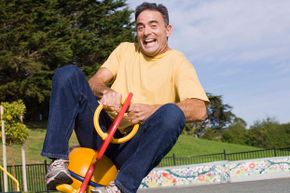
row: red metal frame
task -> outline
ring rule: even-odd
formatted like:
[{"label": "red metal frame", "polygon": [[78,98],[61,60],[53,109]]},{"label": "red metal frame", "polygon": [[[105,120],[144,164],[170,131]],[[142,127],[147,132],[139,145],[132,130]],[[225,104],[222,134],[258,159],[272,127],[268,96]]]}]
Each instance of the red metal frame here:
[{"label": "red metal frame", "polygon": [[108,131],[108,136],[102,144],[100,148],[96,153],[93,158],[91,163],[90,166],[87,171],[83,182],[80,188],[80,189],[79,193],[85,193],[86,190],[89,182],[94,172],[95,165],[103,156],[115,133],[122,119],[130,104],[133,94],[131,93],[129,93],[120,111],[114,121],[110,127]]}]

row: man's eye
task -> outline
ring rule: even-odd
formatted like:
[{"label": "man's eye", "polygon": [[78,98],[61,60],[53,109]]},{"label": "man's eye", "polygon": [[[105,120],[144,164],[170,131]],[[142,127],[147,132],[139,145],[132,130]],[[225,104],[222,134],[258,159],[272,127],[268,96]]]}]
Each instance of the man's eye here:
[{"label": "man's eye", "polygon": [[145,28],[142,26],[138,26],[137,29],[137,31],[141,31]]}]

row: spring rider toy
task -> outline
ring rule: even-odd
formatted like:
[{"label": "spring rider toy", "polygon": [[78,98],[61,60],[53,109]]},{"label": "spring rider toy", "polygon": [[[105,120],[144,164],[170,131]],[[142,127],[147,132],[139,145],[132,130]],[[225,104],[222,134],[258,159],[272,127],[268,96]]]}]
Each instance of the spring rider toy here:
[{"label": "spring rider toy", "polygon": [[88,148],[79,147],[75,148],[70,152],[69,157],[69,162],[68,169],[73,179],[73,184],[61,184],[56,187],[58,191],[66,193],[90,193],[94,187],[102,186],[106,186],[117,177],[117,169],[111,160],[104,155],[109,143],[124,143],[131,139],[137,132],[139,128],[138,124],[134,125],[133,129],[131,130],[129,134],[122,138],[117,139],[113,137],[124,116],[126,111],[128,108],[133,95],[132,93],[129,93],[120,111],[117,116],[108,130],[108,133],[104,133],[100,127],[98,119],[99,115],[103,108],[102,104],[99,105],[95,112],[94,117],[94,125],[96,130],[98,134],[102,138],[103,142],[99,150],[98,151]]}]

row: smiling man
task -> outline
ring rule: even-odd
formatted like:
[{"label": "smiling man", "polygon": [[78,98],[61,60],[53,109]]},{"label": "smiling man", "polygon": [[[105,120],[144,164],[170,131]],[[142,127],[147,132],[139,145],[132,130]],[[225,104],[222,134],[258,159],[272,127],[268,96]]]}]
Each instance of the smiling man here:
[{"label": "smiling man", "polygon": [[206,118],[206,106],[208,99],[199,81],[193,66],[184,56],[181,52],[171,49],[168,44],[168,39],[172,31],[172,27],[169,23],[168,11],[165,6],[152,3],[143,3],[135,9],[136,28],[138,44],[123,42],[114,50],[106,61],[91,79],[87,82],[83,73],[76,66],[68,66],[58,69],[53,78],[52,94],[51,98],[49,120],[46,137],[43,148],[42,155],[49,157],[54,160],[49,168],[47,176],[48,187],[53,190],[58,183],[72,183],[66,168],[68,152],[68,141],[74,127],[80,146],[98,149],[102,139],[96,135],[93,124],[93,117],[94,111],[99,104],[98,100],[103,104],[106,110],[100,118],[100,124],[106,128],[110,126],[111,118],[120,110],[122,98],[126,97],[130,91],[134,94],[125,122],[121,127],[120,131],[129,130],[133,124],[140,123],[141,125],[137,134],[132,140],[124,144],[116,145],[110,145],[105,154],[115,163],[119,170],[117,177],[108,187],[94,188],[93,193],[135,193],[144,177],[154,168],[175,144],[186,122],[199,121]]},{"label": "smiling man", "polygon": [[167,14],[165,10],[165,17],[163,17],[161,13],[155,10],[151,10],[149,9],[141,12],[137,12],[135,13],[139,15],[136,19],[136,25],[138,40],[139,45],[141,50],[144,55],[153,57],[159,54],[165,53],[165,52],[169,50],[167,40],[170,35],[172,31],[172,28],[167,19]]}]

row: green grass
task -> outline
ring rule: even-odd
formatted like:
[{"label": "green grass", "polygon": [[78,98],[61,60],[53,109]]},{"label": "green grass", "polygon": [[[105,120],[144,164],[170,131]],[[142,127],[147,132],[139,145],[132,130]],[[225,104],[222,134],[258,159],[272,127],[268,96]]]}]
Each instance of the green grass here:
[{"label": "green grass", "polygon": [[[46,128],[46,123],[37,124],[33,123],[34,124],[31,123],[26,125],[30,128],[29,131],[29,136],[24,145],[26,158],[26,162],[27,164],[38,163],[43,163],[46,158],[41,156],[40,154],[45,136],[46,131],[45,126]],[[15,164],[21,164],[21,145],[12,145],[6,147],[7,151],[7,163],[8,165]],[[78,143],[74,134],[73,135],[70,141],[70,145],[77,145]],[[3,158],[2,149],[2,144],[1,142],[0,153],[0,164],[3,165],[3,161],[2,156]]]},{"label": "green grass", "polygon": [[[255,150],[259,149],[255,147],[233,144],[231,144],[208,140],[195,138],[190,136],[181,135],[173,149],[168,153],[169,156],[173,154],[173,153],[177,156],[187,156],[202,155],[216,153],[221,153],[224,149],[228,153],[246,151]],[[45,128],[45,123],[40,125],[31,124],[27,124],[30,129],[29,137],[25,143],[26,161],[27,164],[38,163],[43,163],[45,158],[40,155],[46,131],[44,128]],[[7,159],[8,165],[15,164],[21,164],[21,145],[13,145],[11,146],[7,146]],[[75,135],[73,135],[70,141],[70,145],[78,145]],[[0,164],[2,164],[2,146],[0,152],[1,157]]]},{"label": "green grass", "polygon": [[[260,149],[259,148],[248,146],[235,144],[223,143],[221,142],[202,139],[195,138],[190,136],[181,135],[173,148],[160,163],[159,166],[163,166],[184,165],[196,163],[203,163],[215,161],[220,161],[228,158],[224,158],[230,154],[228,153],[246,152],[256,150]],[[224,150],[227,154],[223,154]],[[250,156],[253,158],[253,155]],[[242,158],[244,157],[239,157]]]},{"label": "green grass", "polygon": [[250,146],[234,144],[225,143],[221,142],[208,140],[204,139],[195,138],[191,136],[181,135],[173,148],[168,154],[168,155],[172,155],[173,153],[177,156],[189,156],[202,155],[216,153],[221,153],[225,150],[228,153],[239,152],[246,151],[257,150],[260,148]]}]

